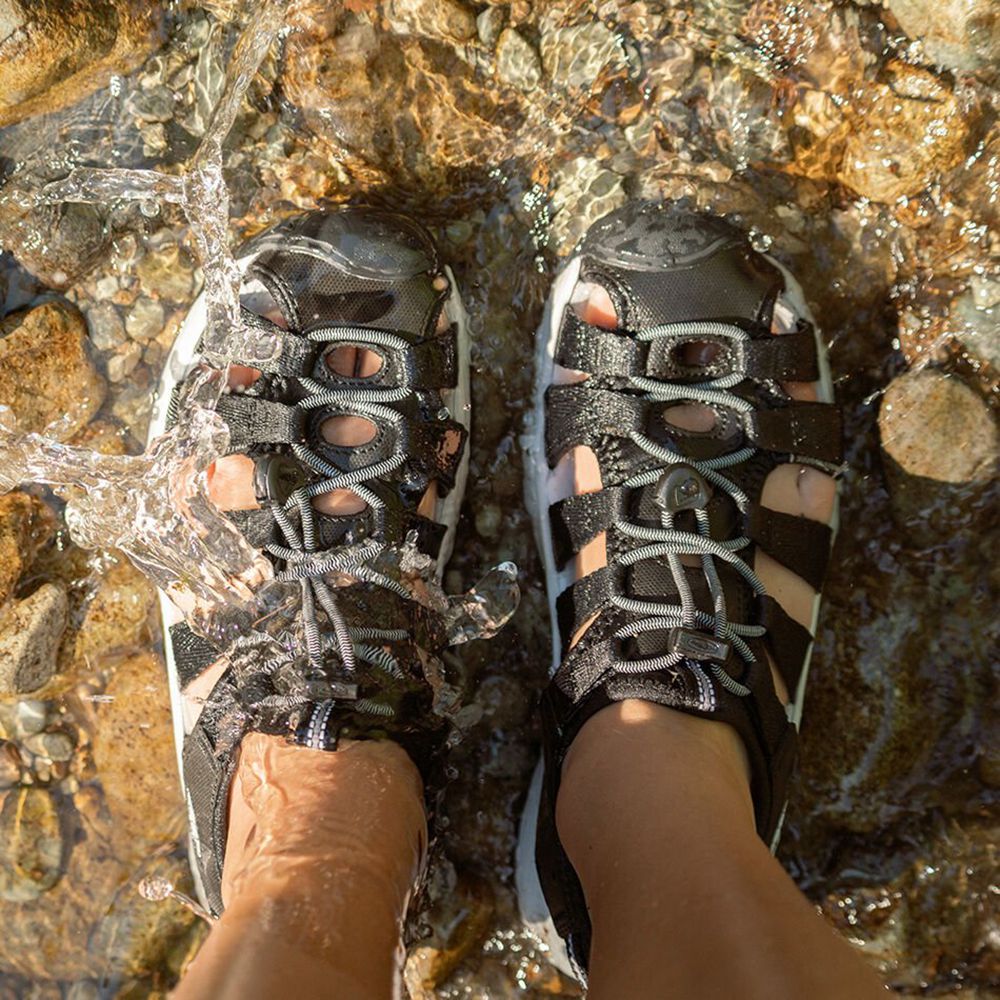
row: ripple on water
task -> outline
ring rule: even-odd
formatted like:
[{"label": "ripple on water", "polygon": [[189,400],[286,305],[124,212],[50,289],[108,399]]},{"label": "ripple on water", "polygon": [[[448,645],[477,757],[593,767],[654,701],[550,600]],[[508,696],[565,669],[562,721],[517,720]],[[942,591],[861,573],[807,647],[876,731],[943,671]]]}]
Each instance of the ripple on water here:
[{"label": "ripple on water", "polygon": [[[878,960],[898,993],[987,993],[996,975],[988,880],[996,831],[988,817],[1000,779],[989,732],[995,648],[995,516],[981,494],[953,493],[933,467],[896,473],[878,438],[882,399],[905,401],[892,417],[932,455],[982,446],[973,421],[957,440],[954,421],[923,421],[923,401],[905,395],[910,367],[955,380],[983,426],[996,419],[1000,182],[999,95],[988,65],[1000,34],[989,4],[891,0],[888,6],[784,0],[482,5],[406,0],[383,17],[369,5],[299,2],[251,85],[223,151],[232,229],[239,238],[298,210],[357,197],[414,211],[439,231],[472,316],[475,422],[464,537],[448,577],[457,593],[502,560],[517,563],[524,598],[502,643],[467,643],[446,656],[448,683],[474,710],[456,750],[425,910],[415,914],[410,977],[416,995],[447,997],[578,996],[518,927],[510,867],[518,810],[538,742],[530,701],[545,680],[548,640],[530,524],[520,505],[524,417],[529,397],[531,340],[555,266],[589,221],[632,196],[672,198],[735,217],[795,271],[822,322],[847,419],[850,467],[844,478],[843,526],[818,640],[803,737],[801,773],[781,858],[832,922]],[[134,886],[152,874],[184,887],[167,744],[161,772],[132,787],[124,757],[129,725],[165,724],[165,693],[149,653],[148,591],[114,560],[86,559],[33,492],[0,502],[0,551],[19,554],[0,561],[0,588],[20,599],[47,581],[67,590],[69,611],[55,684],[28,704],[38,733],[73,732],[71,760],[38,764],[13,711],[0,711],[6,818],[25,795],[30,828],[12,840],[36,855],[34,890],[30,920],[12,925],[16,953],[0,952],[0,967],[29,978],[138,995],[168,983],[196,939],[182,907],[139,899]],[[76,166],[126,167],[176,178],[203,141],[247,4],[217,0],[200,10],[170,8],[165,46],[68,110],[0,130],[0,289],[9,310],[54,287],[80,308],[91,331],[86,349],[108,393],[96,420],[70,440],[110,455],[138,452],[159,367],[193,296],[227,278],[176,202],[100,197],[95,204],[33,207],[35,193]],[[151,871],[122,840],[108,856],[100,847],[113,812],[163,863]],[[116,921],[94,933],[84,896],[115,900]],[[63,966],[45,960],[64,942],[89,938],[92,952],[66,949]],[[203,205],[227,192],[204,173]],[[946,522],[926,515],[943,496],[951,498]]]}]

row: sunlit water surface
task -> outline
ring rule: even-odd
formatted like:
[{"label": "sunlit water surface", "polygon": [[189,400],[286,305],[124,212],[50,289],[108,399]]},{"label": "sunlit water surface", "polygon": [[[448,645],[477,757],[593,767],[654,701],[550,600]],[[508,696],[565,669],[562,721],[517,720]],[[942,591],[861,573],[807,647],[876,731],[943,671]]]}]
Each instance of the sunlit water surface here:
[{"label": "sunlit water surface", "polygon": [[[139,457],[159,370],[190,301],[207,286],[221,331],[233,315],[231,246],[287,214],[352,199],[404,209],[432,225],[456,274],[472,320],[474,423],[470,485],[446,590],[464,592],[490,565],[517,563],[523,599],[503,642],[470,642],[445,655],[463,705],[464,737],[454,752],[429,882],[411,922],[408,983],[415,997],[577,996],[518,924],[512,886],[516,822],[539,736],[531,708],[549,665],[544,597],[522,492],[521,438],[530,394],[532,336],[557,264],[592,221],[632,197],[668,197],[732,217],[797,274],[827,338],[849,438],[841,524],[810,681],[800,772],[779,857],[830,921],[878,963],[901,994],[988,996],[998,981],[993,804],[1000,766],[987,741],[995,641],[995,499],[980,483],[908,484],[879,451],[878,416],[886,386],[907,369],[949,373],[970,389],[969,414],[933,443],[942,456],[975,448],[994,419],[1000,272],[996,66],[978,56],[942,69],[882,8],[866,4],[706,1],[683,3],[344,4],[254,5],[255,21],[235,2],[168,7],[164,44],[136,71],[61,112],[0,130],[0,294],[9,313],[56,289],[87,315],[91,356],[109,386],[99,413],[69,440],[81,453],[9,435],[0,444],[1,476],[53,483],[54,492],[28,486],[60,516],[59,528],[17,584],[17,597],[54,582],[70,595],[58,675],[29,700],[0,704],[7,769],[2,813],[0,996],[137,997],[165,993],[203,936],[203,927],[174,897],[150,901],[137,888],[152,876],[190,893],[151,586],[111,545],[139,559],[158,583],[184,569],[209,592],[247,555],[231,537],[196,546],[183,523],[166,530],[121,513],[137,500],[168,510],[153,456]],[[892,432],[922,434],[927,412],[902,394]],[[212,456],[211,428],[192,453],[202,465]],[[128,168],[129,174],[81,173],[79,168]],[[28,856],[36,879],[8,859]]]}]

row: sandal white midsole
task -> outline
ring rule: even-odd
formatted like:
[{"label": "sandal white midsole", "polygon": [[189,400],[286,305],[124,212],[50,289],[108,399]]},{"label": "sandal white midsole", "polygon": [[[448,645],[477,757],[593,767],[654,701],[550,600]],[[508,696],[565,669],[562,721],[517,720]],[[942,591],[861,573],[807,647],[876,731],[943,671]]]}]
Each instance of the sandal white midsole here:
[{"label": "sandal white midsole", "polygon": [[[434,519],[447,526],[435,570],[437,581],[441,581],[448,561],[453,553],[460,509],[467,483],[471,445],[468,438],[471,423],[470,352],[468,317],[451,269],[444,267],[452,291],[444,307],[448,320],[456,325],[457,383],[454,389],[442,392],[442,398],[453,418],[464,426],[467,436],[464,453],[458,468],[454,488],[435,506]],[[176,337],[166,361],[154,399],[147,437],[147,444],[166,432],[173,389],[200,361],[197,348],[207,324],[206,298],[203,292],[193,303]],[[200,856],[201,846],[198,841],[191,803],[183,778],[183,749],[185,739],[194,727],[201,707],[184,697],[168,628],[184,619],[182,614],[164,591],[159,591],[159,603],[164,639],[164,652],[179,780],[188,810],[190,851]],[[198,901],[208,910],[208,905],[199,874],[198,865],[191,865]],[[244,275],[257,254],[251,254],[237,259],[237,264]]]},{"label": "sandal white midsole", "polygon": [[[559,594],[574,582],[572,565],[560,572],[556,566],[548,509],[555,498],[550,488],[554,475],[548,464],[545,443],[545,392],[553,380],[556,345],[565,310],[569,307],[583,260],[578,256],[568,260],[554,282],[536,337],[535,377],[533,408],[522,443],[525,453],[525,502],[532,520],[545,574],[552,638],[551,676],[561,664],[561,641],[555,604]],[[575,975],[565,945],[555,928],[542,891],[535,863],[535,838],[544,767],[540,759],[533,774],[521,819],[516,856],[516,884],[521,915],[527,929],[549,949],[549,958],[564,974]],[[786,284],[783,296],[796,314],[811,323],[816,337],[820,373],[818,395],[820,402],[834,402],[833,384],[826,349],[799,283],[783,265],[766,254],[765,258],[780,271]],[[788,713],[795,727],[800,725],[812,650],[810,646]],[[822,598],[818,592],[813,600],[810,630],[815,636]],[[835,497],[830,525],[835,535],[839,525],[839,496]],[[784,810],[770,845],[772,853],[776,850],[784,819]]]}]

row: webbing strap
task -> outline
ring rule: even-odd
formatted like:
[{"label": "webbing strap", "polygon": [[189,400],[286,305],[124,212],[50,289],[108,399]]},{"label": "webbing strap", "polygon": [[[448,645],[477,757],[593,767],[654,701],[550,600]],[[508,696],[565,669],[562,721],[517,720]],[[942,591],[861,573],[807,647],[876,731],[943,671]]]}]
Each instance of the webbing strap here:
[{"label": "webbing strap", "polygon": [[186,623],[182,622],[170,626],[169,630],[170,636],[169,640],[181,690],[198,677],[213,663],[219,659],[219,652],[210,642],[194,633]]},{"label": "webbing strap", "polygon": [[645,419],[644,412],[646,404],[638,398],[596,388],[576,385],[553,385],[546,392],[546,449],[549,466],[554,466],[562,455],[574,447],[581,445],[592,445],[600,436],[609,435],[621,438],[628,437],[630,432],[642,429]]},{"label": "webbing strap", "polygon": [[767,630],[765,638],[776,666],[787,686],[790,697],[794,697],[798,683],[813,637],[809,630],[790,617],[773,597],[765,595],[756,598],[759,609],[759,621]]},{"label": "webbing strap", "polygon": [[562,566],[596,536],[607,529],[620,509],[626,491],[620,487],[608,487],[597,492],[572,495],[553,504],[549,509],[551,529],[557,563]]},{"label": "webbing strap", "polygon": [[819,371],[815,336],[809,324],[803,324],[804,328],[792,333],[767,336],[747,341],[744,346],[744,370],[747,375],[755,378],[814,382],[819,376]]},{"label": "webbing strap", "polygon": [[303,441],[304,425],[304,412],[284,404],[248,395],[231,393],[222,396],[217,403],[216,411],[227,425],[230,431],[229,453],[245,453],[251,448],[269,444],[296,443]]},{"label": "webbing strap", "polygon": [[773,452],[792,455],[802,459],[812,459],[836,465],[843,461],[841,414],[838,406],[826,403],[798,401],[777,409],[751,411],[745,417],[748,439],[758,447]]},{"label": "webbing strap", "polygon": [[803,579],[815,590],[820,590],[829,560],[832,532],[829,526],[808,518],[791,515],[753,504],[750,509],[746,525],[746,533],[762,550]]}]

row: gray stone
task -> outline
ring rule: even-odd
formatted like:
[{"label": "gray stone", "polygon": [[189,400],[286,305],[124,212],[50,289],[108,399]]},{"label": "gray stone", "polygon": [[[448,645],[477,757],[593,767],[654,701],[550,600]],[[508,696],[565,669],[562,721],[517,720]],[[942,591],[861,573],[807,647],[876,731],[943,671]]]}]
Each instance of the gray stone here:
[{"label": "gray stone", "polygon": [[504,26],[506,19],[506,13],[503,8],[492,5],[479,14],[476,21],[477,32],[479,39],[483,45],[492,48],[496,43]]},{"label": "gray stone", "polygon": [[984,302],[996,294],[1000,299],[1000,283],[995,282],[989,285],[974,286],[967,292],[956,299],[952,304],[949,318],[951,322],[951,332],[971,356],[990,365],[1000,371],[1000,302],[979,307],[978,302]]},{"label": "gray stone", "polygon": [[163,328],[165,315],[163,306],[158,302],[146,296],[140,296],[131,308],[125,322],[126,331],[132,339],[144,343],[155,338]]},{"label": "gray stone", "polygon": [[109,380],[113,383],[119,383],[134,371],[142,357],[143,349],[137,342],[130,342],[117,353],[109,359],[107,370]]},{"label": "gray stone", "polygon": [[104,301],[93,306],[85,313],[91,342],[101,351],[113,350],[125,342],[126,336],[124,323],[115,305],[111,302]]},{"label": "gray stone", "polygon": [[26,739],[23,745],[33,754],[53,762],[62,762],[70,760],[73,755],[75,746],[73,738],[67,732],[55,731],[38,733]]},{"label": "gray stone", "polygon": [[507,28],[500,34],[496,54],[498,75],[505,83],[526,91],[534,89],[542,79],[542,70],[540,58],[530,44],[514,28]]},{"label": "gray stone", "polygon": [[934,62],[960,72],[971,72],[980,68],[995,66],[1000,59],[1000,9],[994,0],[888,0],[889,7],[908,36],[921,43],[926,53]]},{"label": "gray stone", "polygon": [[1000,454],[1000,432],[985,400],[958,378],[932,369],[905,373],[893,380],[884,394],[878,420],[885,471],[894,515],[903,528],[920,544],[933,544],[961,526],[968,531],[981,505],[975,502],[994,479]]},{"label": "gray stone", "polygon": [[29,597],[14,603],[0,619],[0,693],[15,694],[37,690],[55,673],[58,646],[67,622],[68,601],[65,591],[53,584],[44,584]]},{"label": "gray stone", "polygon": [[45,702],[35,699],[22,699],[15,704],[12,717],[12,733],[22,739],[28,736],[41,732],[47,723],[47,710]]},{"label": "gray stone", "polygon": [[132,94],[128,101],[130,111],[138,118],[144,121],[155,122],[165,122],[171,119],[175,111],[175,104],[174,95],[166,86],[156,85],[146,89],[141,89]]}]

